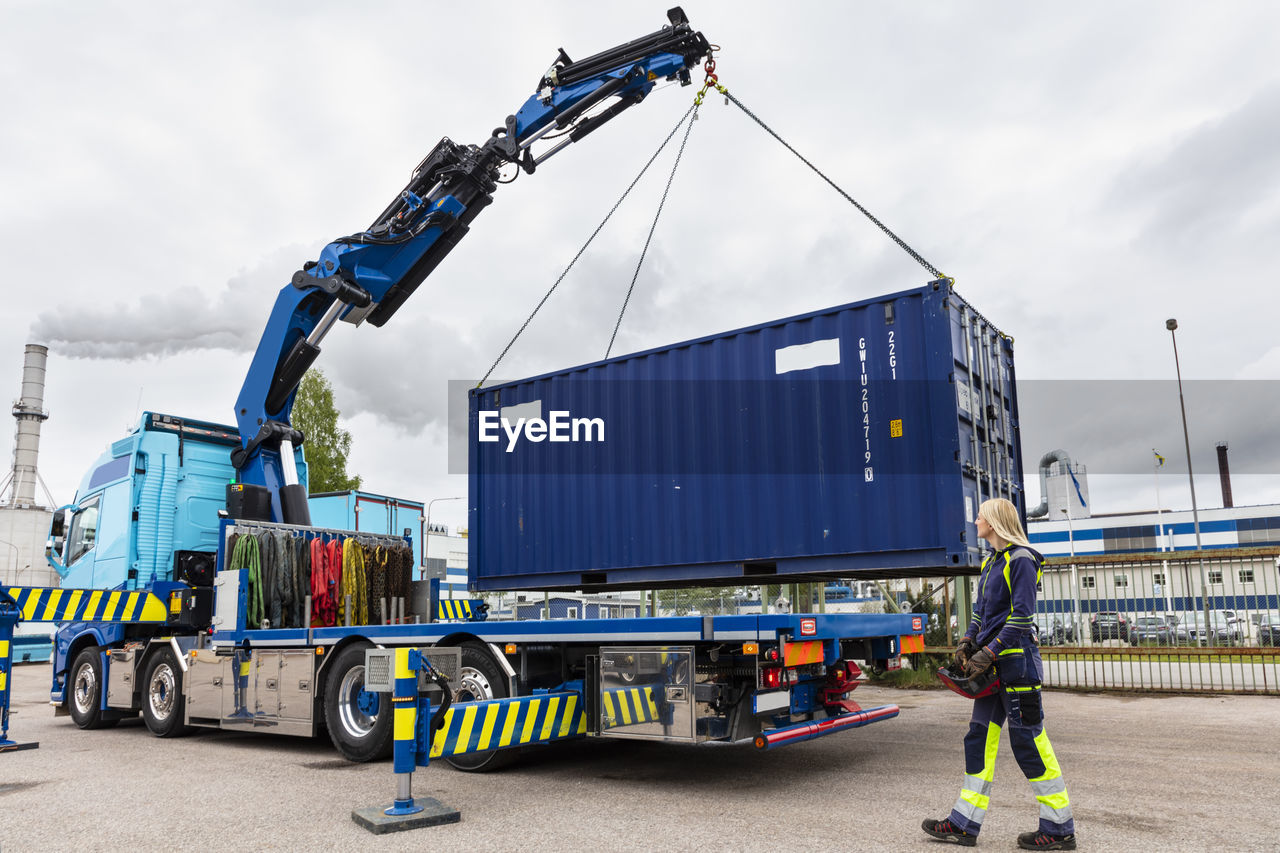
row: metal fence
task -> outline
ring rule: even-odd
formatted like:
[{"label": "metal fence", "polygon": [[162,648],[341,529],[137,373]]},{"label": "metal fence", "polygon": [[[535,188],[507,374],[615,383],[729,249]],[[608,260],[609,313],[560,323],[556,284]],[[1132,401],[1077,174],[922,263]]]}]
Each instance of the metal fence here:
[{"label": "metal fence", "polygon": [[[1260,693],[1280,695],[1280,547],[1265,547],[1049,558],[1045,563],[1035,618],[1047,685],[1075,689],[1162,692]],[[816,583],[646,591],[620,595],[610,602],[595,596],[566,597],[560,609],[556,593],[535,596],[550,618],[592,618],[637,615],[749,614],[797,610],[816,612],[881,612],[926,595],[939,612],[927,637],[926,652],[949,653],[944,642],[955,642],[968,625],[967,601],[971,601],[977,577]],[[494,611],[511,619],[518,612],[509,604]]]},{"label": "metal fence", "polygon": [[[1151,692],[1280,693],[1280,548],[1241,548],[1049,558],[1044,568],[1035,620],[1045,666],[1044,684],[1077,689],[1113,689]],[[962,613],[952,632],[956,638],[967,620]],[[973,578],[958,578],[957,584],[974,583]]]}]

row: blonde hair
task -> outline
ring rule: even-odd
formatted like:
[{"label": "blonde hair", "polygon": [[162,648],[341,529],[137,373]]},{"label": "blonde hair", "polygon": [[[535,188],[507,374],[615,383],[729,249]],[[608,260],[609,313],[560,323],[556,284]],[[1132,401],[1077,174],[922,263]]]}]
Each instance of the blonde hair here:
[{"label": "blonde hair", "polygon": [[1012,502],[1003,498],[994,498],[985,501],[980,505],[978,514],[987,522],[998,536],[1007,542],[1025,547],[1030,547],[1029,542],[1023,530],[1017,508]]}]

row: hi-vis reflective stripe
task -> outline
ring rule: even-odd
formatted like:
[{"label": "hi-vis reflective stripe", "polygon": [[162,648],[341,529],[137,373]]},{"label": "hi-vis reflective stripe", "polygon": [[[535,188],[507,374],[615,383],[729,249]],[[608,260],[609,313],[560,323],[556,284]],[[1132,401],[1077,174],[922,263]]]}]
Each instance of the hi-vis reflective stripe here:
[{"label": "hi-vis reflective stripe", "polygon": [[[925,647],[923,634],[914,634],[912,635],[901,635],[899,639],[899,651],[903,654],[916,653],[923,652]],[[790,644],[787,651],[790,652]]]},{"label": "hi-vis reflective stripe", "polygon": [[785,648],[784,664],[789,667],[822,662],[824,658],[822,640],[788,643]]},{"label": "hi-vis reflective stripe", "polygon": [[601,728],[607,728],[658,721],[659,713],[654,696],[654,687],[645,686],[600,691],[604,716]]},{"label": "hi-vis reflective stripe", "polygon": [[451,705],[445,715],[445,724],[434,737],[430,754],[432,758],[485,751],[490,749],[557,740],[586,735],[586,718],[578,693],[565,692]]},{"label": "hi-vis reflective stripe", "polygon": [[17,603],[25,621],[42,622],[66,622],[71,621],[137,623],[165,623],[167,618],[167,609],[160,598],[146,591],[131,592],[50,588],[8,587],[6,591]]},{"label": "hi-vis reflective stripe", "polygon": [[467,620],[471,618],[473,613],[471,600],[455,600],[441,599],[438,603],[437,619],[442,620]]}]

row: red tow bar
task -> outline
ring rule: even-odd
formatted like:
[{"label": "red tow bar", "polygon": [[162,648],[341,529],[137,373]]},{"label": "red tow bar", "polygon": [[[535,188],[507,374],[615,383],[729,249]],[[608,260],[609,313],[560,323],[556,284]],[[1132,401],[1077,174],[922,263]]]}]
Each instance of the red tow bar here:
[{"label": "red tow bar", "polygon": [[766,750],[820,737],[847,729],[854,728],[898,716],[900,710],[897,705],[886,705],[879,707],[841,715],[821,721],[796,724],[757,735],[754,740],[754,745],[759,749]]}]

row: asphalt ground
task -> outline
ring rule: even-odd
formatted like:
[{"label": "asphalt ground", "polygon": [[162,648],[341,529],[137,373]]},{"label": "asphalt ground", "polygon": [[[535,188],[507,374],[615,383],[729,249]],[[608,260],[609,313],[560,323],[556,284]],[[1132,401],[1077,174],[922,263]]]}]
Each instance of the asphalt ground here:
[{"label": "asphalt ground", "polygon": [[[47,706],[48,664],[15,666],[10,737],[41,742],[37,750],[0,753],[0,852],[81,850],[410,850],[935,851],[951,849],[922,835],[920,820],[947,815],[963,775],[961,740],[967,728],[969,703],[949,692],[860,687],[853,695],[864,707],[896,702],[903,711],[896,719],[764,753],[749,746],[690,746],[593,739],[534,749],[517,765],[491,775],[461,773],[439,762],[414,774],[414,795],[434,797],[461,811],[461,823],[381,836],[371,835],[350,820],[356,808],[390,803],[395,790],[390,764],[354,765],[341,760],[327,742],[258,734],[208,732],[173,740],[154,739],[138,720],[105,731],[83,732]],[[1279,847],[1275,798],[1280,782],[1280,698],[1256,696],[1143,696],[1046,691],[1047,726],[1068,783],[1082,850],[1273,850]],[[978,849],[1015,850],[1017,833],[1036,828],[1037,805],[1013,758],[1006,739],[1002,740],[992,804]]]}]

